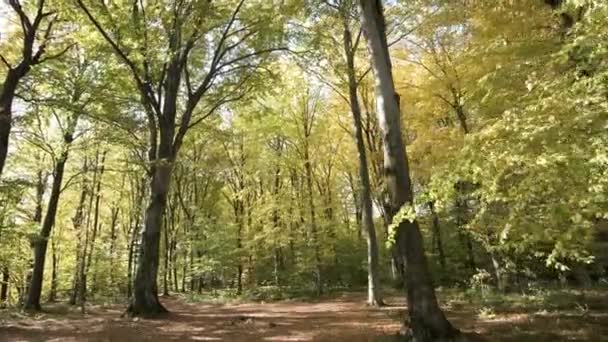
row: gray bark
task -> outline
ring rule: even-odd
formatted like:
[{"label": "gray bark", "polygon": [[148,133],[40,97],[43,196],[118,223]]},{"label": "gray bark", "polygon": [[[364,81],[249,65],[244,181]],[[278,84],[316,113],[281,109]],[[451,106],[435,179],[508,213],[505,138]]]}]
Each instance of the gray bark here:
[{"label": "gray bark", "polygon": [[[362,16],[376,80],[376,92],[378,107],[378,122],[383,134],[384,162],[385,179],[390,196],[391,212],[395,213],[404,205],[413,204],[413,195],[406,152],[401,133],[399,101],[396,94],[392,75],[390,58],[387,45],[384,19],[381,2],[377,0],[361,0]],[[399,254],[404,260],[406,271],[407,299],[410,322],[408,333],[414,341],[426,341],[449,340],[459,333],[449,322],[437,303],[433,283],[423,245],[422,236],[417,221],[406,220],[397,227],[396,238]]]},{"label": "gray bark", "polygon": [[344,52],[346,57],[349,86],[349,98],[350,106],[353,117],[355,136],[359,162],[359,171],[361,210],[361,227],[365,235],[367,244],[368,278],[368,305],[377,306],[383,305],[383,303],[379,281],[379,255],[375,227],[373,221],[373,215],[371,191],[370,179],[364,138],[362,128],[361,111],[358,99],[357,92],[358,85],[355,73],[354,56],[357,47],[353,47],[352,36],[347,24],[345,22],[343,35],[344,47]]}]

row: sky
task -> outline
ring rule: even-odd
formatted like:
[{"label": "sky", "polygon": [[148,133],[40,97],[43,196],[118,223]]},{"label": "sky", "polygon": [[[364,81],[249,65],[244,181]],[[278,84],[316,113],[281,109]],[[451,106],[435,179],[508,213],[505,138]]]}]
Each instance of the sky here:
[{"label": "sky", "polygon": [[0,3],[0,41],[2,41],[6,38],[4,33],[5,33],[8,23],[8,15],[9,17],[8,7],[5,2],[5,0],[1,0]]}]

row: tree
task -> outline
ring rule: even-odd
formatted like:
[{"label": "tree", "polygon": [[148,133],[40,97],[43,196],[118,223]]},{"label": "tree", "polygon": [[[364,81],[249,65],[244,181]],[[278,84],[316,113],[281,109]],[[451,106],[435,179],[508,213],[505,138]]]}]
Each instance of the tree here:
[{"label": "tree", "polygon": [[70,46],[56,54],[49,54],[47,51],[48,45],[52,39],[53,31],[53,27],[57,17],[54,11],[48,11],[46,7],[46,0],[40,0],[36,1],[35,14],[32,19],[26,12],[19,0],[9,0],[8,4],[14,12],[17,17],[22,30],[22,48],[19,62],[11,63],[9,58],[0,53],[0,59],[8,71],[0,88],[0,175],[2,175],[8,151],[9,138],[12,125],[12,109],[15,96],[20,82],[29,72],[33,66],[37,65],[49,60],[54,59],[62,55]]},{"label": "tree", "polygon": [[[66,166],[73,141],[78,135],[77,129],[80,118],[86,110],[91,101],[91,94],[87,91],[94,90],[92,86],[94,74],[91,67],[91,61],[86,59],[84,55],[75,51],[73,57],[66,64],[60,63],[46,70],[42,70],[48,78],[55,93],[46,94],[38,99],[35,86],[32,100],[42,103],[46,103],[61,130],[62,142],[58,155],[51,151],[54,166],[52,172],[53,180],[46,210],[38,236],[34,237],[32,244],[34,251],[34,263],[28,293],[24,305],[26,310],[41,310],[40,302],[47,247],[51,231],[55,223],[60,196],[63,189],[63,180]],[[55,111],[64,111],[65,115],[60,115]]]},{"label": "tree", "polygon": [[[384,159],[384,170],[393,213],[407,206],[413,206],[413,196],[406,151],[401,137],[400,106],[395,90],[391,68],[391,64],[386,37],[383,10],[380,0],[360,2],[363,24],[371,55],[371,59],[376,79],[376,89],[378,108],[378,119],[383,135]],[[428,341],[453,338],[458,332],[448,321],[438,305],[424,250],[422,238],[416,219],[409,219],[399,223],[394,237],[400,254],[403,258],[407,273],[406,277],[408,309],[410,317],[410,335],[417,341]]]},{"label": "tree", "polygon": [[[135,277],[135,289],[133,299],[127,310],[130,315],[151,315],[167,312],[158,300],[157,279],[161,227],[171,181],[172,168],[187,132],[192,126],[197,125],[223,105],[241,99],[247,92],[249,84],[256,71],[268,58],[268,54],[280,48],[275,45],[276,38],[280,38],[281,22],[270,16],[278,13],[278,9],[269,10],[263,18],[251,17],[251,7],[245,5],[245,0],[216,3],[191,1],[173,3],[170,9],[152,4],[135,3],[128,8],[117,5],[101,5],[93,8],[82,0],[78,0],[79,7],[130,73],[137,87],[148,125],[149,147],[150,202],[146,211],[141,253]],[[120,40],[121,33],[127,35],[129,29],[134,33],[130,42]],[[164,57],[152,53],[153,49],[162,49],[168,52]],[[199,104],[204,99],[206,109],[201,111]],[[158,19],[162,25],[152,24]],[[96,15],[96,10],[107,15]],[[106,20],[115,16],[118,20]]]}]

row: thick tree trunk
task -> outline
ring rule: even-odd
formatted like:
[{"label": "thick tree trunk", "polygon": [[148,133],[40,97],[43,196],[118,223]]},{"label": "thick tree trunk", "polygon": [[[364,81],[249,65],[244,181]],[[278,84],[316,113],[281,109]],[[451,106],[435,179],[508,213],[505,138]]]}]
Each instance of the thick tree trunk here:
[{"label": "thick tree trunk", "polygon": [[[413,195],[406,152],[401,133],[399,101],[395,89],[391,71],[391,65],[386,38],[384,18],[380,0],[361,0],[363,23],[366,34],[376,80],[376,92],[378,107],[378,121],[383,134],[385,180],[389,191],[393,214],[405,205],[413,205]],[[453,328],[438,305],[430,272],[424,250],[422,236],[417,221],[406,220],[399,224],[396,233],[396,241],[399,253],[403,257],[406,268],[407,301],[410,320],[408,333],[414,341],[429,341],[448,340],[458,335],[458,331]]]},{"label": "thick tree trunk", "polygon": [[[45,260],[49,236],[55,221],[64,172],[68,156],[68,150],[66,146],[57,162],[53,173],[54,177],[47,210],[41,229],[40,235],[36,237],[33,243],[34,247],[34,266],[27,296],[24,306],[25,310],[33,310],[37,311],[41,310],[40,301],[42,286]],[[68,142],[71,143],[71,136]]]},{"label": "thick tree trunk", "polygon": [[381,306],[383,303],[379,281],[379,256],[375,226],[374,228],[370,179],[364,138],[362,129],[361,112],[360,106],[358,100],[357,89],[358,85],[355,73],[354,56],[355,51],[352,45],[352,34],[345,23],[343,39],[344,39],[344,50],[347,62],[347,69],[349,84],[349,100],[354,123],[355,137],[359,162],[359,176],[362,213],[361,219],[361,227],[365,235],[367,243],[368,275],[368,304],[374,306]]},{"label": "thick tree trunk", "polygon": [[163,217],[167,201],[167,195],[170,187],[172,167],[169,160],[162,160],[156,162],[152,179],[150,184],[151,188],[150,198],[148,207],[146,211],[145,226],[140,247],[140,252],[138,266],[135,275],[133,298],[127,310],[128,313],[133,316],[146,316],[162,314],[167,312],[166,308],[161,304],[158,298],[157,278],[159,262],[160,235],[161,231]]},{"label": "thick tree trunk", "polygon": [[6,77],[0,89],[0,176],[2,175],[8,151],[9,140],[12,124],[12,106],[18,84],[21,78],[26,74],[30,67],[22,63],[18,68],[11,69],[7,72]]}]

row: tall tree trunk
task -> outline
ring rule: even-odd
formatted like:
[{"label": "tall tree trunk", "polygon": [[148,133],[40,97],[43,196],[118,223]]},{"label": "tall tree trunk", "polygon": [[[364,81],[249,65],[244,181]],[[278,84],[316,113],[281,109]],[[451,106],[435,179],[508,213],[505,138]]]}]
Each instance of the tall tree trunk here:
[{"label": "tall tree trunk", "polygon": [[12,124],[12,106],[15,95],[20,79],[29,71],[30,67],[22,63],[18,67],[8,70],[4,81],[0,89],[0,176],[2,175],[8,151],[9,140]]},{"label": "tall tree trunk", "polygon": [[[33,222],[36,224],[42,224],[42,216],[44,195],[46,191],[46,187],[47,181],[49,174],[39,170],[37,175],[36,198],[36,204],[33,217]],[[34,264],[33,255],[28,261],[28,270],[25,277],[25,288],[22,292],[20,298],[20,304],[25,303],[27,294],[29,293],[29,289],[32,277],[33,270]],[[34,244],[30,243],[32,249],[34,248]]]},{"label": "tall tree trunk", "polygon": [[[100,210],[101,190],[102,181],[105,168],[105,160],[107,151],[102,151],[101,160],[96,162],[96,168],[99,168],[99,172],[95,172],[96,177],[95,191],[92,198],[95,198],[93,216],[92,230],[90,242],[90,246],[88,249],[88,254],[86,262],[86,267],[83,274],[84,279],[88,276],[91,265],[96,261],[95,254],[97,237],[100,233],[102,224],[99,221]],[[96,272],[94,272],[91,291],[94,292],[94,287],[96,283]],[[87,284],[84,282],[84,288],[87,292]],[[87,293],[82,293],[83,297]]]},{"label": "tall tree trunk", "polygon": [[243,249],[242,239],[244,220],[244,205],[242,200],[238,199],[236,200],[238,203],[236,208],[235,208],[237,224],[237,242],[236,246],[238,254],[237,275],[237,295],[241,295],[243,287],[243,268],[244,270],[242,259],[242,247]]},{"label": "tall tree trunk", "polygon": [[433,201],[429,201],[428,204],[431,213],[432,221],[432,229],[434,242],[432,247],[435,248],[439,255],[439,259],[442,269],[445,270],[446,264],[445,256],[443,246],[440,225],[439,218],[435,209],[435,205]]},{"label": "tall tree trunk", "polygon": [[84,253],[83,246],[84,239],[83,232],[84,208],[86,203],[86,199],[88,192],[88,186],[86,178],[86,174],[88,170],[87,159],[85,158],[82,169],[83,173],[83,178],[80,198],[74,215],[72,219],[72,223],[77,236],[76,253],[76,259],[71,291],[69,301],[69,305],[76,305],[79,294],[80,284],[79,285],[80,277],[80,273],[84,260],[83,251]]},{"label": "tall tree trunk", "polygon": [[51,273],[51,287],[49,292],[48,301],[52,302],[56,301],[58,281],[57,276],[58,278],[57,269],[58,265],[57,244],[55,237],[54,236],[51,245],[51,268],[52,266]]},{"label": "tall tree trunk", "polygon": [[164,233],[164,246],[165,254],[164,252],[163,283],[163,296],[169,296],[169,290],[168,286],[170,273],[169,265],[170,251],[171,248],[169,244],[170,243],[169,238],[169,229],[166,218],[165,216]]},{"label": "tall tree trunk", "polygon": [[357,88],[358,86],[355,71],[354,58],[355,50],[352,43],[352,36],[347,24],[345,22],[343,35],[344,43],[344,48],[347,64],[347,69],[349,84],[349,98],[350,106],[353,117],[355,136],[359,162],[359,174],[362,215],[361,227],[365,234],[367,245],[368,273],[368,304],[374,306],[379,306],[383,304],[379,280],[379,255],[375,228],[373,221],[373,215],[370,180],[368,166],[364,137],[363,137],[360,106],[358,101]]},{"label": "tall tree trunk", "polygon": [[[391,64],[386,37],[384,17],[380,0],[360,0],[364,29],[366,34],[376,81],[376,94],[379,107],[377,112],[379,124],[383,134],[384,162],[385,179],[390,196],[392,212],[396,213],[403,205],[413,205],[413,195],[406,151],[401,133],[399,100],[395,91],[391,68]],[[459,333],[449,322],[438,305],[431,275],[429,271],[421,234],[417,221],[406,220],[398,225],[396,233],[396,244],[406,266],[407,301],[410,320],[408,334],[416,341],[426,341],[449,340]]]},{"label": "tall tree trunk", "polygon": [[[141,315],[145,316],[166,313],[166,308],[159,302],[158,295],[157,279],[159,260],[160,234],[162,225],[162,221],[167,201],[167,195],[170,187],[172,166],[170,160],[161,160],[155,162],[152,179],[150,185],[151,190],[149,203],[145,217],[145,226],[140,247],[140,253],[138,262],[138,266],[135,273],[134,290],[134,295],[130,304],[127,310],[129,314],[134,316]],[[162,146],[163,149],[171,148],[169,143],[169,146]]]},{"label": "tall tree trunk", "polygon": [[309,216],[310,220],[312,241],[314,251],[315,267],[314,273],[316,290],[318,295],[323,294],[323,285],[321,265],[320,248],[319,244],[318,229],[316,219],[312,181],[312,166],[310,160],[308,145],[306,141],[305,153],[304,157],[305,161],[306,183],[308,195]]},{"label": "tall tree trunk", "polygon": [[[109,257],[110,265],[114,265],[115,257],[115,248],[117,236],[116,232],[118,224],[118,220],[120,209],[119,204],[116,204],[111,210],[111,215],[110,238],[110,244]],[[114,267],[111,267],[109,272],[110,280],[110,286],[113,287],[115,286],[115,271]]]},{"label": "tall tree trunk", "polygon": [[[49,235],[54,224],[58,206],[65,166],[68,156],[68,146],[63,146],[64,150],[56,163],[53,174],[54,177],[48,205],[44,220],[41,228],[40,235],[36,237],[33,243],[34,247],[34,266],[27,296],[24,306],[25,310],[33,310],[37,311],[41,310],[40,301],[42,286],[45,260]],[[72,139],[71,135],[66,138],[67,145],[71,144]]]}]

